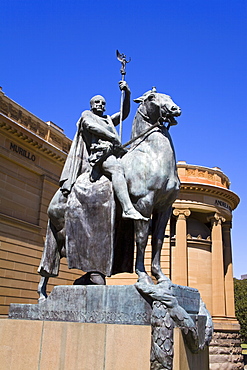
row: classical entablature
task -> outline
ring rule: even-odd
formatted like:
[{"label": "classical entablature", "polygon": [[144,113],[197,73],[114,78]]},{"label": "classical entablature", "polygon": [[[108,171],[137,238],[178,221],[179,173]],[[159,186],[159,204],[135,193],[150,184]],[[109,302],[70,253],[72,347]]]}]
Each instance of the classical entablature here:
[{"label": "classical entablature", "polygon": [[[179,197],[174,204],[175,207],[183,201],[186,205],[189,201],[190,207],[195,209],[200,208],[201,212],[205,212],[217,210],[224,213],[231,215],[232,211],[236,208],[240,201],[238,196],[233,192],[229,190],[222,188],[210,185],[206,185],[197,183],[181,183]],[[193,194],[193,199],[191,198]]]},{"label": "classical entablature", "polygon": [[211,185],[207,185],[198,183],[181,183],[181,193],[188,192],[188,193],[193,192],[194,194],[198,192],[199,193],[206,193],[206,195],[211,195],[215,197],[219,197],[228,202],[231,203],[231,209],[234,210],[237,206],[239,202],[239,197],[233,192],[229,190],[215,186]]},{"label": "classical entablature", "polygon": [[1,113],[0,114],[0,128],[6,131],[7,134],[9,134],[11,139],[16,138],[18,142],[13,144],[12,145],[11,149],[20,154],[23,153],[22,148],[18,146],[22,142],[40,151],[42,155],[47,155],[54,158],[57,161],[64,163],[66,158],[67,153],[41,138],[37,135],[33,134],[33,132],[30,132],[30,136],[27,129],[25,129],[14,121],[8,118]]},{"label": "classical entablature", "polygon": [[[53,157],[57,161],[64,163],[65,159],[71,144],[71,140],[66,136],[61,128],[50,121],[45,122],[40,119],[12,100],[1,91],[0,92],[0,127],[10,134],[13,137],[17,137],[19,144],[21,141],[37,149],[46,155]],[[21,152],[22,148],[13,148]]]},{"label": "classical entablature", "polygon": [[230,182],[227,176],[217,167],[211,168],[193,165],[189,165],[185,162],[178,162],[178,172],[181,182],[180,192],[178,198],[174,204],[175,209],[180,207],[184,208],[188,207],[191,211],[203,213],[212,213],[217,212],[223,215],[227,220],[231,220],[232,216],[232,211],[238,206],[240,199],[233,191],[229,190]]}]

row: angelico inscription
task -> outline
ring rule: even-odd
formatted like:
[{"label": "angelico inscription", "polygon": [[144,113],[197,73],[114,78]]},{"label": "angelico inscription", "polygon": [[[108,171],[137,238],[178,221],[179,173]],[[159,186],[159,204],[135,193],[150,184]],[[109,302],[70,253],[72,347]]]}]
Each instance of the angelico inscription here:
[{"label": "angelico inscription", "polygon": [[218,206],[220,206],[227,209],[231,212],[232,212],[232,209],[226,202],[219,200],[216,199],[215,201],[215,205]]},{"label": "angelico inscription", "polygon": [[34,154],[32,154],[28,151],[15,144],[14,145],[11,141],[10,146],[10,150],[11,150],[30,160],[34,162],[36,158]]}]

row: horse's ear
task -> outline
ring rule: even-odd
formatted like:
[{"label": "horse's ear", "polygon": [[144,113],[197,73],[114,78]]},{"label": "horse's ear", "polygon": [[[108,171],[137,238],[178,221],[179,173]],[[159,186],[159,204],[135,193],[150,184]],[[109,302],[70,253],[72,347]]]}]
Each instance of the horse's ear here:
[{"label": "horse's ear", "polygon": [[150,90],[146,92],[140,97],[133,100],[136,103],[143,103],[145,100],[150,99],[148,100],[153,100],[154,96],[155,98],[156,88],[153,87],[152,90]]},{"label": "horse's ear", "polygon": [[140,103],[143,102],[144,98],[143,100],[143,96],[135,99],[132,100],[136,103]]}]

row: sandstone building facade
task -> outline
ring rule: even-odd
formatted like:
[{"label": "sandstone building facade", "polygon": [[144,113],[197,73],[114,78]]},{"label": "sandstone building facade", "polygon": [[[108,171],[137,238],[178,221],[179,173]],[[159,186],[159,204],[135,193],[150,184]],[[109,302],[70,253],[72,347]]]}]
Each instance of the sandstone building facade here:
[{"label": "sandstone building facade", "polygon": [[[1,171],[0,246],[1,279],[0,291],[0,316],[7,317],[9,303],[36,303],[38,297],[36,292],[39,279],[37,269],[41,257],[46,230],[47,218],[46,211],[51,198],[57,189],[59,177],[72,141],[66,137],[62,129],[51,122],[44,122],[12,100],[0,90],[0,127],[1,137],[0,141],[1,159],[0,165]],[[212,315],[215,329],[215,337],[211,350],[211,360],[220,353],[228,352],[227,341],[236,339],[239,325],[235,317],[232,262],[231,230],[232,222],[232,212],[240,202],[238,196],[230,190],[230,181],[220,169],[193,165],[180,161],[177,166],[181,184],[180,194],[173,206],[173,213],[167,227],[161,259],[162,270],[175,283],[197,288]],[[55,285],[72,284],[75,279],[82,275],[78,270],[68,270],[65,258],[62,262],[59,277],[49,279],[49,292]],[[107,284],[133,284],[136,280],[136,274],[119,274],[107,279]],[[146,253],[146,261],[147,271],[150,272],[151,248],[149,243]],[[236,363],[239,352],[232,354]],[[218,349],[218,342],[222,343],[221,349]]]},{"label": "sandstone building facade", "polygon": [[[176,284],[197,288],[200,292],[201,296],[212,316],[214,325],[214,336],[210,348],[210,369],[232,369],[239,367],[242,360],[239,336],[239,324],[235,316],[232,258],[231,231],[232,223],[232,212],[237,206],[240,198],[230,190],[230,182],[227,176],[217,167],[211,168],[200,166],[190,165],[180,160],[177,164],[181,186],[179,195],[173,206],[173,212],[166,230],[161,259],[161,268],[171,279]],[[129,284],[133,284],[136,280],[135,274],[121,274],[109,279],[107,284]],[[151,262],[151,246],[149,242],[146,254],[146,261],[147,271],[150,272]],[[229,366],[225,367],[228,362]]]},{"label": "sandstone building facade", "polygon": [[[1,199],[0,208],[0,261],[1,265],[0,302],[0,315],[7,317],[9,304],[13,302],[26,303],[37,303],[37,286],[39,279],[37,271],[43,248],[44,239],[46,231],[47,217],[46,211],[51,198],[57,189],[60,174],[70,147],[71,141],[64,135],[63,130],[51,122],[44,122],[12,100],[0,90],[0,153],[1,157],[0,164]],[[64,260],[59,278],[51,280],[50,290],[56,284],[71,284],[75,278],[82,275],[75,271],[69,271]]]}]

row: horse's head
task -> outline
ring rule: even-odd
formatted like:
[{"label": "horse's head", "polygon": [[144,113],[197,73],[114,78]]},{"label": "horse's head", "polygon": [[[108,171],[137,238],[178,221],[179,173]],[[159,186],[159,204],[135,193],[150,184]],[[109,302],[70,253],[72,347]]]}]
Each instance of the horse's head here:
[{"label": "horse's head", "polygon": [[140,103],[139,110],[141,114],[149,118],[150,123],[154,124],[158,121],[167,122],[171,125],[176,125],[177,123],[174,117],[181,116],[181,111],[180,107],[176,105],[173,101],[170,96],[161,93],[157,93],[155,87],[153,89],[145,93],[140,97],[133,101],[137,103]]}]

